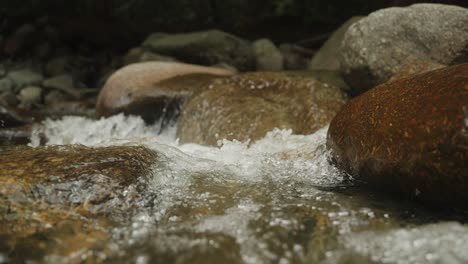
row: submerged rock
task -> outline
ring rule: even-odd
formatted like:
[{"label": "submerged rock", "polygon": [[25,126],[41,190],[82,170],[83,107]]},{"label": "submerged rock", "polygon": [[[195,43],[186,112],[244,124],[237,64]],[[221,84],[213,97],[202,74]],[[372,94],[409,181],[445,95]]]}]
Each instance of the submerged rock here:
[{"label": "submerged rock", "polygon": [[151,122],[160,117],[167,112],[173,111],[178,109],[180,103],[195,92],[202,87],[207,87],[206,83],[215,77],[231,75],[235,73],[231,70],[187,64],[171,62],[146,62],[142,63],[132,64],[122,68],[113,74],[107,81],[100,93],[97,101],[96,110],[98,116],[109,116],[121,112],[128,114],[133,114],[140,115],[147,121]]},{"label": "submerged rock", "polygon": [[210,89],[206,90],[192,98],[185,106],[179,119],[177,135],[182,142],[191,142],[208,145],[216,145],[219,140],[224,139],[245,141],[249,140],[253,141],[264,137],[266,133],[276,128],[285,129],[292,129],[294,133],[309,134],[324,126],[329,122],[344,103],[345,97],[337,86],[318,81],[306,72],[280,72],[276,73],[259,72],[257,73],[247,73],[216,81],[211,84]]},{"label": "submerged rock", "polygon": [[341,68],[347,82],[352,88],[351,93],[356,95],[386,81],[398,71],[402,65],[418,60],[429,61],[447,65],[468,62],[468,32],[466,28],[468,24],[468,9],[461,7],[438,4],[417,4],[404,8],[389,8],[380,10],[373,13],[352,25],[346,33],[343,41],[341,57]]},{"label": "submerged rock", "polygon": [[353,176],[378,187],[403,193],[431,203],[444,203],[454,206],[466,207],[468,196],[468,133],[468,64],[461,64],[385,83],[350,101],[332,121],[329,129],[327,145],[333,152],[337,165]]},{"label": "submerged rock", "polygon": [[211,65],[219,63],[227,63],[243,71],[252,70],[254,65],[254,53],[250,43],[233,35],[217,30],[210,30],[208,31],[196,32],[181,34],[163,34],[153,35],[144,42],[142,46],[150,50],[159,54],[174,57],[179,60],[189,63],[205,65]]}]

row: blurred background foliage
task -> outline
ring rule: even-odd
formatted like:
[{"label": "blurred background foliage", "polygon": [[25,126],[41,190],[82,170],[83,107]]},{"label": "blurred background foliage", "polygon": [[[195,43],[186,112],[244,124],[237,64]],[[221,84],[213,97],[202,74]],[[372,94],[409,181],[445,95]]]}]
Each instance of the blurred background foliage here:
[{"label": "blurred background foliage", "polygon": [[221,29],[249,39],[267,37],[280,42],[297,42],[315,36],[328,33],[352,16],[365,15],[375,10],[391,6],[403,6],[419,2],[435,2],[467,6],[468,0],[446,0],[432,1],[402,0],[286,0],[67,0],[0,0],[0,13],[2,17],[0,27],[1,32],[6,32],[31,19],[38,19],[45,16],[56,26],[67,34],[84,36],[88,38],[112,38],[126,44],[136,39],[140,40],[151,32],[182,32],[215,28]]}]

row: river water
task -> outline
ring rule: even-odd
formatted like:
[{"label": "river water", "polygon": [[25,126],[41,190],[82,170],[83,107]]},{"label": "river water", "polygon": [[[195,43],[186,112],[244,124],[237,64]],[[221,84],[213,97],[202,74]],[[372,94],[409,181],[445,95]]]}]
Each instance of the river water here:
[{"label": "river water", "polygon": [[[66,117],[59,121],[46,120],[36,134],[43,133],[47,139],[47,145],[80,144],[94,147],[116,145],[142,145],[158,152],[161,158],[154,164],[150,175],[144,175],[146,201],[135,205],[138,209],[130,215],[128,220],[118,222],[109,230],[112,238],[101,253],[102,260],[111,262],[158,263],[398,263],[468,263],[468,226],[463,223],[464,216],[450,212],[441,212],[412,202],[363,189],[351,179],[329,164],[325,146],[327,126],[310,135],[293,135],[288,130],[274,130],[256,142],[219,141],[219,147],[210,147],[193,144],[179,144],[175,137],[175,126],[170,126],[161,131],[159,124],[148,126],[139,118],[117,115],[107,119],[93,120],[80,117]],[[68,262],[66,258],[51,255],[45,258],[50,262]],[[33,136],[31,146],[39,145],[39,137]],[[82,260],[91,252],[76,252]],[[125,192],[131,195],[132,185]]]}]

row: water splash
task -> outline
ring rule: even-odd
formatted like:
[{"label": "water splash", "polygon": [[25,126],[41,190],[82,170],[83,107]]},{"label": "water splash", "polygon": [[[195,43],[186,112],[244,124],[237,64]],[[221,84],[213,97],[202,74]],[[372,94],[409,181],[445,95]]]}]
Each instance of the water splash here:
[{"label": "water splash", "polygon": [[[146,194],[151,201],[151,208],[142,208],[132,219],[131,223],[116,227],[112,231],[113,257],[141,263],[188,261],[199,259],[215,262],[230,260],[247,263],[338,263],[348,260],[360,264],[363,260],[386,263],[439,263],[441,259],[461,264],[467,261],[467,226],[444,222],[425,225],[430,222],[426,212],[414,212],[420,219],[415,223],[420,227],[414,227],[415,222],[401,217],[402,212],[413,211],[416,205],[386,200],[381,201],[359,193],[340,193],[341,188],[349,187],[346,176],[328,163],[329,154],[325,147],[327,126],[310,135],[293,135],[290,130],[274,130],[258,141],[249,143],[222,140],[217,148],[191,144],[179,144],[175,136],[175,127],[170,127],[158,134],[160,125],[148,126],[139,118],[119,115],[107,119],[94,120],[78,117],[66,117],[59,121],[46,120],[36,134],[42,133],[46,138],[46,145],[63,144],[82,144],[90,146],[127,145],[143,145],[158,152],[160,157],[157,163],[153,164],[152,173],[145,178]],[[33,138],[31,145],[38,146],[38,140]]]}]

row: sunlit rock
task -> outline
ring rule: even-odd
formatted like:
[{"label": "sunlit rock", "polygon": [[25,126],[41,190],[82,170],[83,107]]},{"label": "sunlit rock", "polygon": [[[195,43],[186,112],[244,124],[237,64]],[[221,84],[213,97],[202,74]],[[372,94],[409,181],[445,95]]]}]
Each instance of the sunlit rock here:
[{"label": "sunlit rock", "polygon": [[218,140],[224,139],[244,141],[250,140],[254,141],[263,137],[274,128],[287,129],[292,129],[294,133],[309,134],[328,124],[344,103],[345,97],[337,86],[319,81],[305,72],[292,72],[272,73],[260,72],[258,73],[248,73],[213,82],[209,89],[192,98],[184,107],[178,124],[178,136],[182,142],[191,142],[208,145],[216,145]]},{"label": "sunlit rock", "polygon": [[383,84],[352,100],[344,107],[332,121],[329,129],[327,146],[333,151],[337,165],[355,177],[387,190],[396,191],[433,203],[447,203],[452,206],[466,207],[466,200],[468,196],[468,139],[468,64],[461,64],[416,75]]},{"label": "sunlit rock", "polygon": [[351,94],[356,95],[362,93],[379,84],[383,83],[393,76],[399,70],[402,65],[415,60],[431,61],[446,65],[468,62],[468,32],[466,28],[468,24],[468,9],[462,7],[438,4],[416,4],[405,8],[396,7],[379,10],[353,24],[346,33],[342,43],[341,60],[341,69],[347,82],[352,89]]},{"label": "sunlit rock", "polygon": [[179,63],[171,62],[145,62],[141,63],[131,64],[122,68],[111,75],[100,92],[97,103],[96,108],[98,116],[109,116],[121,112],[132,114],[140,115],[148,121],[152,121],[172,111],[178,110],[179,104],[188,97],[198,90],[204,88],[208,82],[215,77],[220,76],[225,76],[235,74],[230,70]]}]

